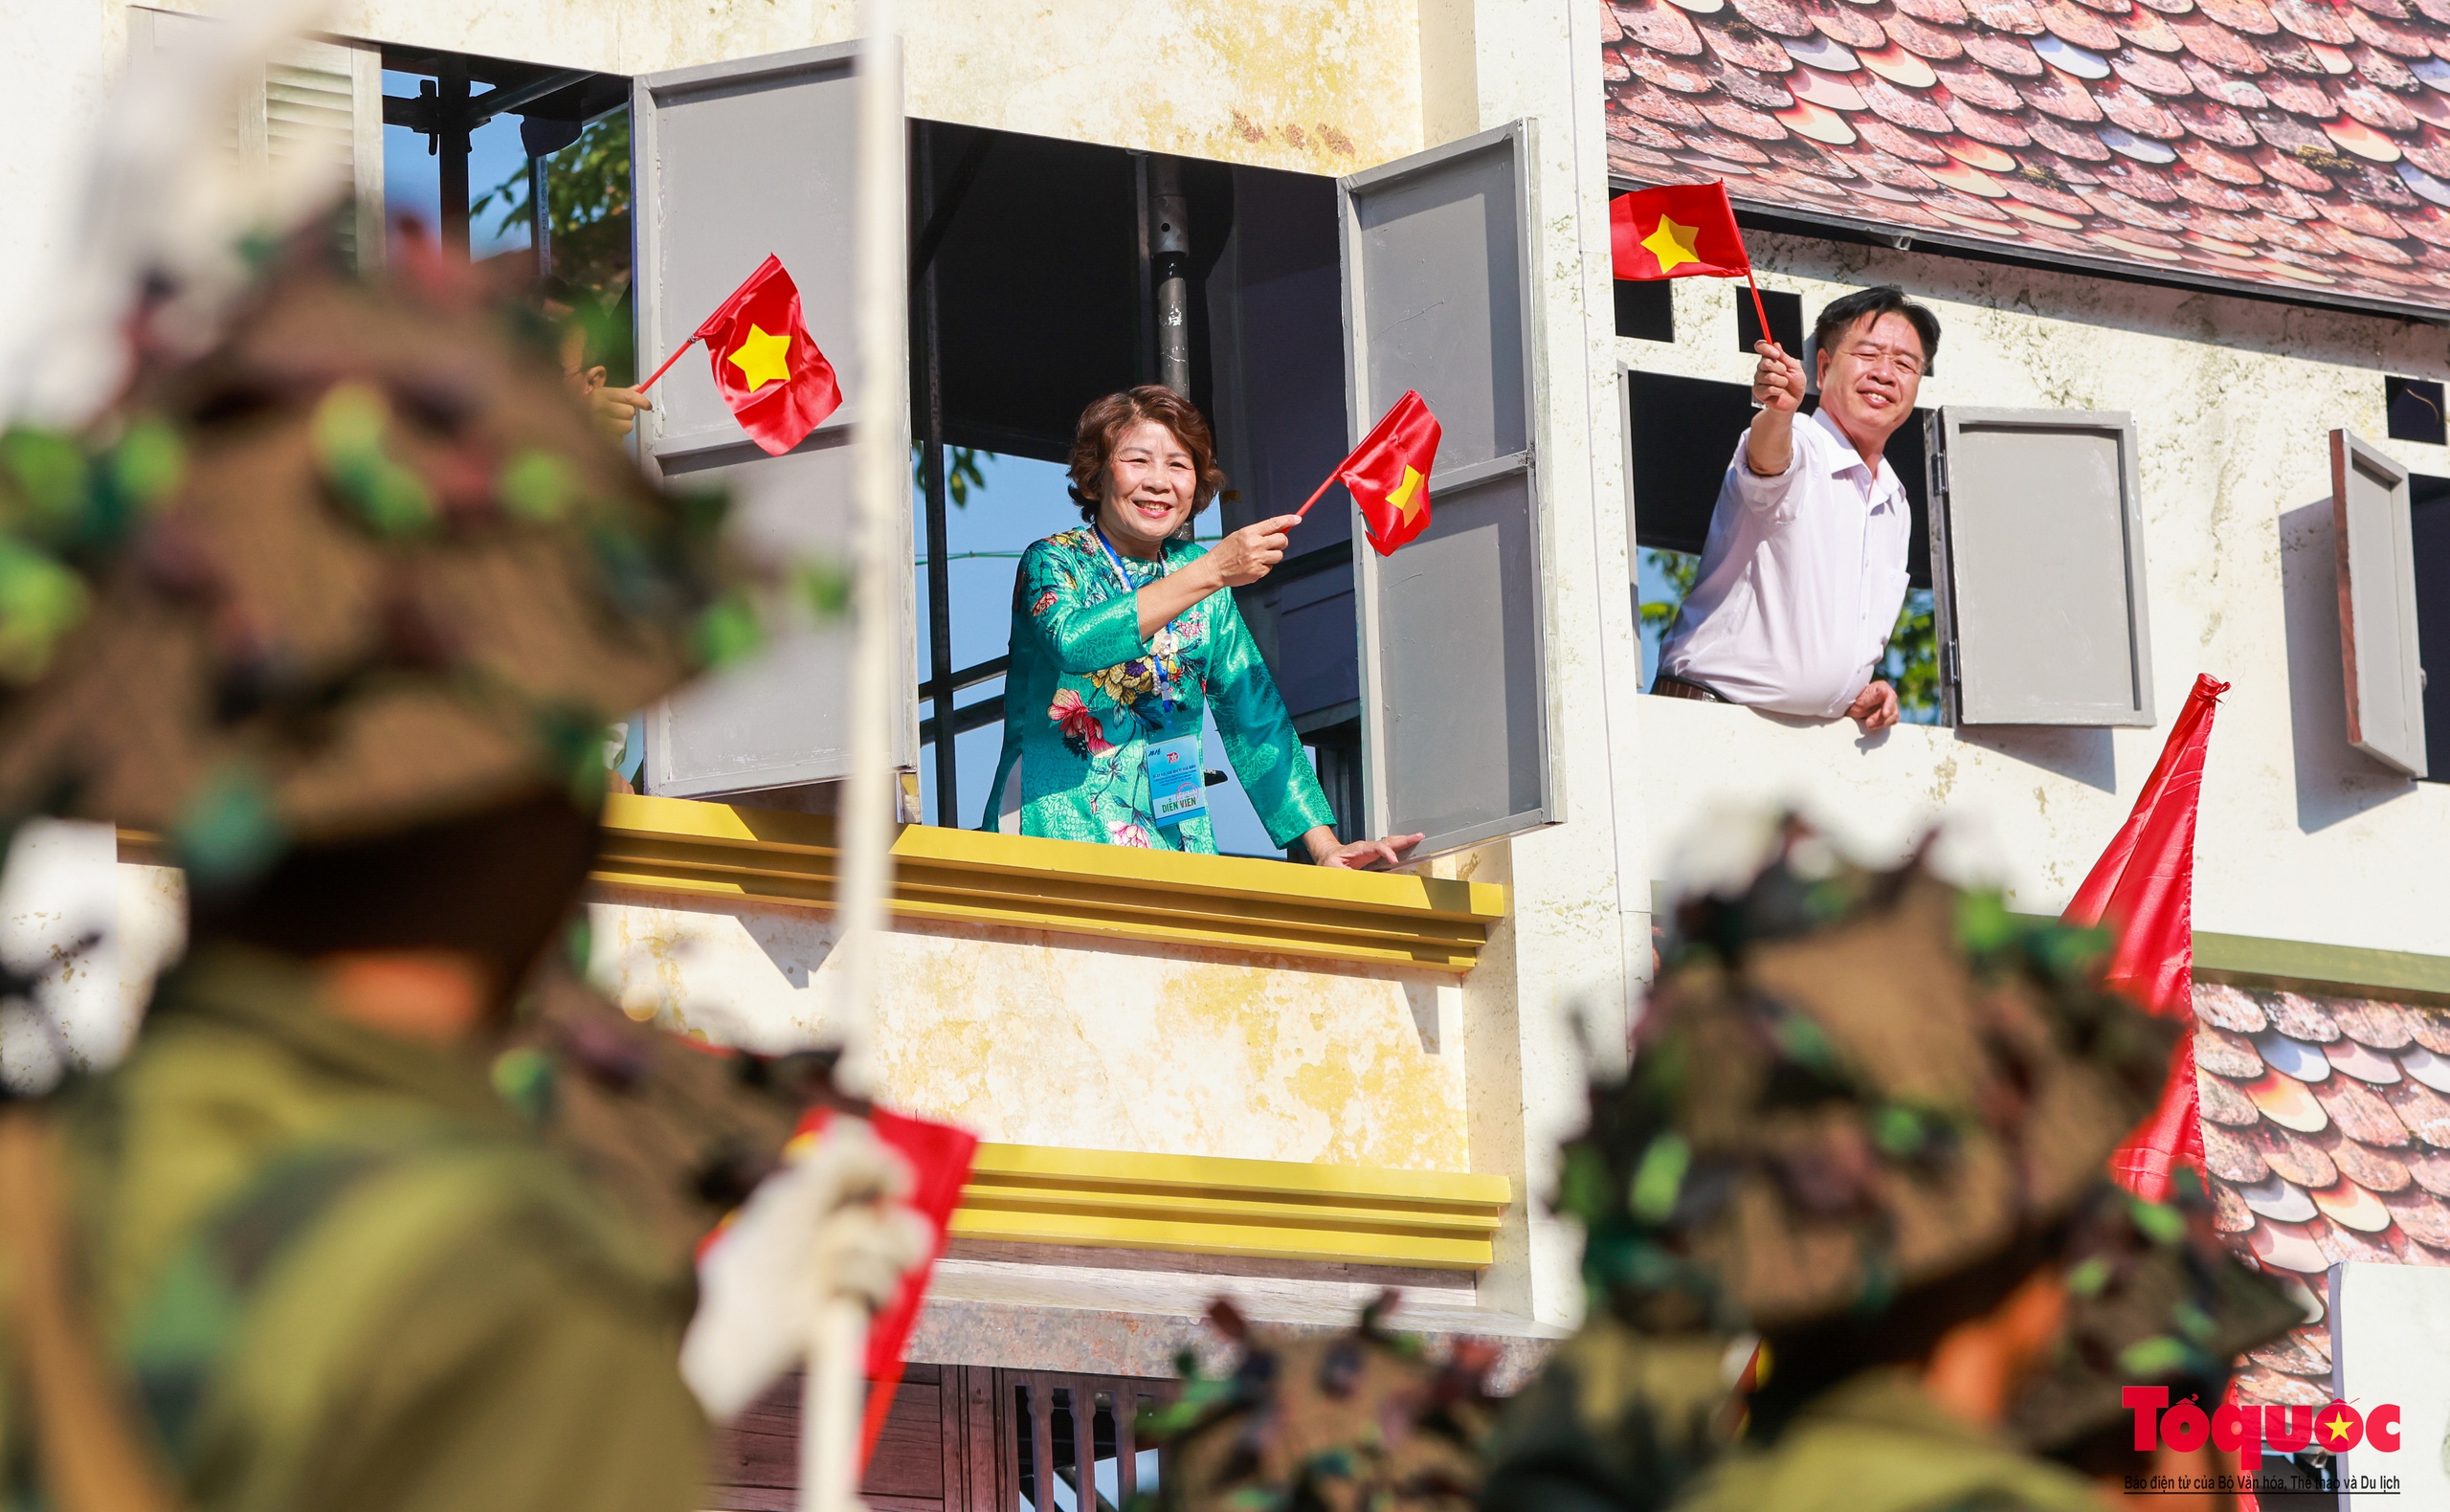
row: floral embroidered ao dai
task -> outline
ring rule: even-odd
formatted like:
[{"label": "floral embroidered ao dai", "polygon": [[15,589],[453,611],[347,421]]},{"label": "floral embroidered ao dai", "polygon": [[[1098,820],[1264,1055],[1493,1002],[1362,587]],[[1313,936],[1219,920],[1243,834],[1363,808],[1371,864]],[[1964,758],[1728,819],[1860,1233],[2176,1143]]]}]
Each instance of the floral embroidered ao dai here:
[{"label": "floral embroidered ao dai", "polygon": [[[1091,527],[1082,526],[1036,542],[1024,553],[1016,575],[1002,753],[982,827],[996,829],[1009,776],[1018,767],[1020,833],[1049,837],[1211,854],[1217,848],[1205,812],[1164,825],[1154,818],[1146,764],[1151,743],[1201,730],[1203,711],[1213,713],[1229,760],[1273,842],[1281,848],[1333,818],[1288,713],[1230,591],[1214,592],[1145,641],[1139,634],[1136,591],[1160,576],[1160,564],[1108,551]],[[1164,571],[1179,570],[1204,554],[1198,545],[1166,542]]]}]

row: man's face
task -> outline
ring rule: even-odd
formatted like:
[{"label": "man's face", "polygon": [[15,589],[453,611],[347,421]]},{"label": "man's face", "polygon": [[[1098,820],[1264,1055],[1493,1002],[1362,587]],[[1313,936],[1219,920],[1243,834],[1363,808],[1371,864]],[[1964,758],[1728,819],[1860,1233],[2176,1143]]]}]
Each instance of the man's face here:
[{"label": "man's face", "polygon": [[1927,358],[1918,333],[1904,315],[1889,313],[1860,320],[1817,351],[1817,364],[1822,407],[1851,439],[1881,444],[1911,414]]}]

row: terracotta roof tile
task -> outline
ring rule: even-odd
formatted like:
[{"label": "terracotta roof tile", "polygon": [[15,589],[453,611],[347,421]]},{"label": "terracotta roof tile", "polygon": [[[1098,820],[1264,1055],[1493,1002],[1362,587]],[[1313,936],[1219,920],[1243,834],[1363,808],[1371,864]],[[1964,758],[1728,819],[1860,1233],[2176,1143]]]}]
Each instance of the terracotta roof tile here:
[{"label": "terracotta roof tile", "polygon": [[[2271,1170],[2254,1142],[2215,1123],[2205,1123],[2201,1129],[2205,1145],[2207,1168],[2214,1177],[2242,1186],[2251,1185],[2271,1178]],[[2444,1161],[2444,1180],[2450,1183],[2450,1161]]]},{"label": "terracotta roof tile", "polygon": [[2264,1119],[2285,1129],[2310,1135],[2326,1128],[2330,1123],[2329,1102],[2323,1100],[2323,1090],[2328,1083],[2306,1083],[2274,1069],[2266,1071],[2263,1077],[2240,1089],[2246,1098]]},{"label": "terracotta roof tile", "polygon": [[2258,1367],[2240,1373],[2236,1380],[2242,1400],[2260,1404],[2297,1406],[2319,1409],[2332,1400],[2328,1388],[2262,1367]]},{"label": "terracotta roof tile", "polygon": [[2257,1216],[2237,1190],[2225,1185],[2214,1184],[2210,1193],[2214,1203],[2214,1226],[2217,1232],[2230,1234],[2241,1234],[2255,1227]]},{"label": "terracotta roof tile", "polygon": [[2392,1152],[2352,1141],[2335,1129],[2314,1137],[2314,1142],[2323,1147],[2344,1178],[2369,1190],[2393,1193],[2406,1188],[2412,1179],[2404,1161]]},{"label": "terracotta roof tile", "polygon": [[2263,1265],[2305,1275],[2323,1276],[2332,1259],[2318,1240],[2310,1226],[2268,1220],[2260,1221],[2244,1235],[2247,1252]]},{"label": "terracotta roof tile", "polygon": [[[2345,7],[2315,0],[1614,0],[1602,24],[1613,167],[1644,183],[1725,177],[1738,202],[1817,213],[2430,308],[2450,293],[2450,0],[2360,0]],[[2262,1009],[2215,1008],[2210,1021],[2241,1034],[2262,1030]],[[2129,170],[2106,197],[2081,201],[2065,191],[2096,187],[2083,175],[2118,165]],[[2338,1029],[2301,1032],[2294,1006],[2274,1001],[2282,1031],[2318,1044],[2337,1039]],[[2450,1056],[2450,1024],[2436,1020],[2434,1053]],[[1866,148],[1890,162],[1870,169],[1850,156]]]},{"label": "terracotta roof tile", "polygon": [[2196,1028],[2194,1044],[2196,1062],[2200,1069],[2234,1079],[2252,1079],[2262,1072],[2262,1060],[2253,1042],[2239,1035],[2207,1025]]},{"label": "terracotta roof tile", "polygon": [[2310,1194],[2315,1207],[2335,1225],[2360,1233],[2379,1233],[2389,1228],[2393,1221],[2392,1214],[2376,1194],[2350,1180],[2344,1179],[2335,1186]]},{"label": "terracotta roof tile", "polygon": [[2398,1055],[2398,1061],[2406,1076],[2438,1092],[2450,1092],[2450,1057],[2438,1055],[2419,1046],[2412,1045]]},{"label": "terracotta roof tile", "polygon": [[[2240,1202],[2256,1216],[2295,1223],[2311,1221],[2318,1211],[2306,1190],[2275,1176],[2252,1184],[2234,1184],[2234,1190]],[[2214,1193],[2233,1190],[2233,1183],[2214,1182]]]},{"label": "terracotta roof tile", "polygon": [[2389,1084],[2402,1080],[2402,1073],[2395,1059],[2354,1040],[2344,1038],[2323,1048],[2326,1057],[2334,1069],[2370,1084]]},{"label": "terracotta roof tile", "polygon": [[2409,1138],[2406,1127],[2383,1100],[2354,1079],[2335,1077],[2309,1089],[2322,1109],[2348,1136],[2369,1145],[2389,1148],[2404,1147]]},{"label": "terracotta roof tile", "polygon": [[2336,1169],[2327,1153],[2299,1135],[2270,1123],[2262,1123],[2246,1132],[2269,1168],[2283,1179],[2309,1190],[2330,1186],[2338,1179]]},{"label": "terracotta roof tile", "polygon": [[2257,1364],[2284,1374],[2311,1379],[2328,1375],[2330,1368],[2327,1331],[2310,1328],[2299,1328],[2270,1344],[2249,1352],[2248,1358]]},{"label": "terracotta roof tile", "polygon": [[2198,1101],[2202,1120],[2207,1123],[2238,1128],[2251,1128],[2261,1123],[2262,1115],[2256,1104],[2236,1085],[2221,1078],[2198,1071]]},{"label": "terracotta roof tile", "polygon": [[2450,1149],[2450,1099],[2417,1082],[2405,1081],[2377,1089],[2377,1095],[2408,1131],[2424,1144],[2438,1149]]},{"label": "terracotta roof tile", "polygon": [[2194,1005],[2198,1020],[2234,1033],[2250,1034],[2265,1030],[2268,1021],[2260,1005],[2242,989],[2219,984],[2204,984],[2194,988]]},{"label": "terracotta roof tile", "polygon": [[2402,1009],[2403,1017],[2417,1044],[2438,1055],[2450,1056],[2450,1010],[2437,1008],[2409,1006]]},{"label": "terracotta roof tile", "polygon": [[2342,999],[2331,1004],[2331,1019],[2348,1038],[2377,1050],[2394,1051],[2404,1048],[2414,1041],[2409,1012],[2397,1005],[2369,1000]]}]

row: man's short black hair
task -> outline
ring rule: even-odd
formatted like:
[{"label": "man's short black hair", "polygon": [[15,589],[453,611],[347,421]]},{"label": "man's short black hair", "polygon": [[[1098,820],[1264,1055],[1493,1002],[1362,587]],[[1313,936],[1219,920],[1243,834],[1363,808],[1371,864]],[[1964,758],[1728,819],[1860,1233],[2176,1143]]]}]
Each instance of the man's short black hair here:
[{"label": "man's short black hair", "polygon": [[1900,286],[1889,284],[1863,289],[1829,303],[1820,313],[1814,330],[1813,345],[1816,351],[1829,350],[1833,339],[1848,331],[1864,319],[1895,314],[1904,317],[1915,328],[1923,348],[1923,363],[1927,371],[1935,358],[1941,335],[1939,321],[1930,309],[1911,300]]}]

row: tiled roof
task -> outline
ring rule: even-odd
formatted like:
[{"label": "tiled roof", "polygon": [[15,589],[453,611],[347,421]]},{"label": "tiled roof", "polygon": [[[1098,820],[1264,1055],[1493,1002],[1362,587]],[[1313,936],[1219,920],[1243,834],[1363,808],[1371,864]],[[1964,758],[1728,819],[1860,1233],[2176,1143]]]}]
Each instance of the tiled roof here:
[{"label": "tiled roof", "polygon": [[2283,286],[2308,298],[2437,310],[2450,294],[2450,0],[1614,0],[1601,6],[1611,168],[1641,184],[1725,179],[1738,204],[1903,232],[1923,239],[1993,244],[2047,259],[2131,265],[2180,278]]},{"label": "tiled roof", "polygon": [[[2269,1272],[2303,1283],[2318,1307],[2328,1265],[2346,1258],[2450,1266],[2450,1010],[2350,999],[2319,998],[2203,984],[2194,989],[2199,1101],[2216,1224],[2235,1247]],[[2319,1323],[2250,1355],[2238,1383],[2247,1401],[2319,1406],[2330,1400],[2328,1325]]]}]

